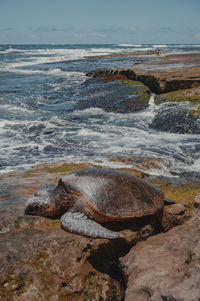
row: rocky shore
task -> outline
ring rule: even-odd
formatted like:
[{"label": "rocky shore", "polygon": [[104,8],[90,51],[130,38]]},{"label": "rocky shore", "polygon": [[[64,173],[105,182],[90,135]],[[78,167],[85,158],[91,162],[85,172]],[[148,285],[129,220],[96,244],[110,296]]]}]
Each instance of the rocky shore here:
[{"label": "rocky shore", "polygon": [[[192,55],[182,54],[164,56],[159,58],[154,57],[149,61],[145,62],[136,68],[123,69],[119,68],[113,69],[96,70],[92,72],[88,72],[87,75],[93,77],[99,77],[105,80],[119,79],[120,80],[128,80],[130,85],[136,86],[143,85],[143,90],[145,93],[141,91],[139,97],[131,102],[130,108],[132,104],[140,110],[144,109],[148,106],[148,102],[151,93],[155,93],[154,103],[157,105],[164,103],[168,104],[165,110],[161,109],[158,113],[150,127],[160,131],[165,131],[177,133],[200,134],[200,56],[196,53]],[[189,103],[191,106],[180,108],[182,107],[176,105],[176,103],[180,104]],[[184,64],[180,69],[180,62]],[[172,111],[170,106],[174,106]],[[134,108],[130,110],[134,112]],[[170,114],[173,111],[173,116]]]},{"label": "rocky shore", "polygon": [[[81,163],[62,162],[54,164],[44,164],[36,166],[32,169],[0,175],[0,300],[5,301],[45,300],[56,301],[92,300],[97,301],[128,300],[147,301],[199,301],[200,294],[199,279],[200,274],[199,269],[200,252],[199,239],[200,230],[199,226],[200,218],[200,178],[198,173],[188,172],[173,178],[150,176],[147,169],[164,163],[154,158],[120,157],[110,158],[110,162],[124,162],[134,167],[121,170],[137,176],[156,186],[164,192],[167,199],[174,200],[175,204],[165,206],[166,210],[177,218],[179,225],[165,233],[161,233],[151,219],[142,219],[134,223],[123,224],[123,232],[126,238],[110,241],[106,239],[92,239],[65,232],[60,227],[60,219],[49,219],[41,217],[24,215],[24,202],[41,186],[47,184],[56,184],[59,178],[73,170],[89,167],[104,168],[99,161],[93,164],[87,162]],[[142,110],[149,106],[149,100],[152,92],[156,93],[155,100],[155,105],[166,103],[175,106],[177,102],[189,103],[189,107],[173,117],[166,128],[162,128],[172,115],[167,109],[158,111],[157,119],[151,125],[155,130],[173,131],[186,133],[192,129],[192,133],[199,134],[200,80],[199,57],[195,55],[191,56],[180,56],[161,57],[151,61],[151,67],[159,63],[162,71],[149,71],[138,68],[128,69],[100,70],[89,73],[88,76],[101,77],[105,80],[110,80],[114,79],[125,80],[127,85],[134,86],[134,98],[116,110],[121,113],[128,111]],[[180,69],[176,68],[166,69],[170,61],[183,62],[187,68]],[[181,128],[181,122],[184,118],[188,118],[186,124],[190,125],[186,128]],[[180,115],[178,128],[174,125]],[[190,67],[195,61],[195,68]],[[111,225],[115,228],[119,225]]]},{"label": "rocky shore", "polygon": [[[195,212],[193,208],[195,196],[199,193],[200,179],[196,178],[189,182],[184,179],[177,181],[152,177],[133,169],[125,170],[145,179],[164,191],[167,198],[174,199],[176,203],[166,207],[168,211],[174,214],[179,220],[181,225],[165,234],[154,235],[159,231],[150,220],[141,220],[136,223],[127,224],[124,231],[127,240],[120,239],[113,241],[102,239],[92,239],[68,233],[62,230],[58,219],[54,220],[35,216],[24,216],[24,203],[41,185],[51,183],[55,185],[59,177],[70,171],[81,168],[93,166],[89,163],[76,164],[68,163],[51,164],[39,165],[33,169],[22,172],[15,172],[0,176],[1,180],[0,189],[1,193],[0,212],[1,216],[0,229],[0,258],[1,262],[0,271],[0,300],[50,300],[124,300],[130,300],[138,294],[145,297],[136,300],[150,300],[149,296],[162,295],[164,284],[158,288],[153,281],[155,273],[160,273],[156,270],[163,267],[159,260],[156,264],[157,269],[153,269],[153,256],[146,253],[146,263],[149,267],[143,265],[145,259],[135,261],[135,253],[142,257],[142,253],[138,249],[143,247],[145,251],[151,246],[157,257],[161,251],[163,260],[167,265],[165,258],[171,268],[177,269],[169,256],[167,246],[167,241],[173,241],[177,254],[186,253],[184,258],[177,259],[177,268],[183,269],[190,268],[192,277],[190,282],[197,277],[197,269],[195,263],[199,255],[192,250],[193,246],[189,243],[193,226],[197,228],[197,220],[198,216],[191,219]],[[164,283],[165,276],[171,284],[170,296],[177,296],[176,287],[177,278],[182,282],[183,272],[175,278],[172,272],[171,279],[168,269],[162,279]],[[133,286],[132,282],[141,283],[142,274],[151,279],[150,283],[145,283],[140,286]],[[193,243],[196,247],[198,230],[193,229]],[[185,262],[191,248],[192,264]],[[196,285],[191,291],[199,294],[199,289]],[[146,238],[154,234],[153,241],[155,245],[151,245],[151,240]],[[135,273],[139,267],[135,269],[134,265],[140,265],[141,273]],[[178,235],[183,235],[183,239],[179,238],[180,243],[176,244]],[[190,250],[185,250],[187,238]],[[158,245],[162,246],[167,250],[159,250]],[[174,255],[173,250],[171,250],[172,259]],[[185,287],[189,295],[189,287]],[[161,241],[165,241],[164,246]],[[163,300],[159,298],[154,300]]]}]

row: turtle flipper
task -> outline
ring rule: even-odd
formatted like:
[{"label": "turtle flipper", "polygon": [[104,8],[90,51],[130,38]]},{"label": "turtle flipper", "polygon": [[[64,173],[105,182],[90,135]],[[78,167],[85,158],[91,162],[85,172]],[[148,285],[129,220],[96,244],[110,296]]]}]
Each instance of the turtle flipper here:
[{"label": "turtle flipper", "polygon": [[124,238],[124,236],[120,233],[115,232],[108,229],[104,227],[92,220],[87,218],[83,213],[79,212],[72,212],[68,211],[68,212],[64,214],[61,218],[61,223],[62,229],[66,230],[65,231],[74,233],[90,237],[97,238],[106,238],[111,239],[120,238]]},{"label": "turtle flipper", "polygon": [[180,225],[180,221],[173,215],[164,210],[163,211],[161,219],[161,224],[163,232],[165,232],[178,225]]}]

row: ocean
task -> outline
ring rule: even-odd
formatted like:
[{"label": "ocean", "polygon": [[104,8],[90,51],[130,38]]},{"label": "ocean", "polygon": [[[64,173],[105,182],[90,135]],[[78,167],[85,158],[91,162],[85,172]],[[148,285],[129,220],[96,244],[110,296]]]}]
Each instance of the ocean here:
[{"label": "ocean", "polygon": [[62,161],[71,161],[76,162],[87,161],[113,167],[133,167],[131,161],[118,162],[110,158],[153,158],[161,161],[159,168],[154,166],[146,171],[150,174],[173,177],[185,172],[200,172],[200,135],[181,134],[158,132],[150,128],[149,125],[158,109],[151,101],[149,108],[139,112],[118,113],[104,110],[102,105],[108,101],[114,103],[119,97],[125,99],[129,97],[130,88],[119,81],[106,82],[99,78],[89,78],[85,73],[98,69],[106,69],[118,67],[128,68],[150,59],[150,55],[113,57],[95,57],[106,54],[153,50],[159,49],[166,53],[179,53],[200,51],[200,45],[149,45],[118,44],[114,45],[0,45],[0,172],[4,173],[15,170],[26,169],[40,163],[50,163]]}]

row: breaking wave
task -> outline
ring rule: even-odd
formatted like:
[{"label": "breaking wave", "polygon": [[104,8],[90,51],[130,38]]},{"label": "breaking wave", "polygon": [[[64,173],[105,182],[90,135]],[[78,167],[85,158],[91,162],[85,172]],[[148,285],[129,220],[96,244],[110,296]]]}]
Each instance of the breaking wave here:
[{"label": "breaking wave", "polygon": [[[151,45],[133,44],[102,45],[40,46],[0,46],[0,75],[1,79],[0,92],[0,137],[1,141],[0,158],[0,168],[1,172],[29,167],[39,163],[61,161],[66,160],[95,162],[99,160],[100,164],[114,167],[129,166],[139,168],[134,162],[134,157],[155,158],[156,164],[148,169],[148,173],[153,174],[172,176],[185,171],[197,171],[200,166],[200,142],[198,137],[194,135],[186,135],[158,132],[149,128],[149,124],[153,119],[156,113],[156,107],[153,101],[153,94],[150,99],[149,106],[146,110],[135,113],[126,113],[108,112],[102,107],[96,107],[101,103],[105,103],[106,109],[106,102],[115,103],[119,97],[126,99],[128,91],[117,83],[103,81],[86,77],[86,72],[96,69],[131,66],[139,60],[125,57],[115,58],[86,58],[103,54],[127,52],[135,49],[144,51],[158,48],[162,48],[169,52],[176,51],[192,51],[199,47],[200,45],[181,46],[175,45]],[[122,162],[115,162],[112,158],[122,158]],[[145,60],[144,54],[140,60]]]}]

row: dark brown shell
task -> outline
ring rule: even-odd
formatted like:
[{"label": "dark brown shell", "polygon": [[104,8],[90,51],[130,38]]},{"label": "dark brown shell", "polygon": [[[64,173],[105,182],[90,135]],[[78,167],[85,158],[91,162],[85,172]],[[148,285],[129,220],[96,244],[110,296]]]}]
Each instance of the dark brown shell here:
[{"label": "dark brown shell", "polygon": [[159,189],[136,177],[113,169],[95,168],[89,168],[72,172],[63,177],[63,181],[65,186],[68,191],[75,191],[80,195],[85,202],[87,201],[93,209],[104,215],[111,218],[111,219],[122,220],[151,215],[155,214],[163,208],[164,202],[164,194]]}]

